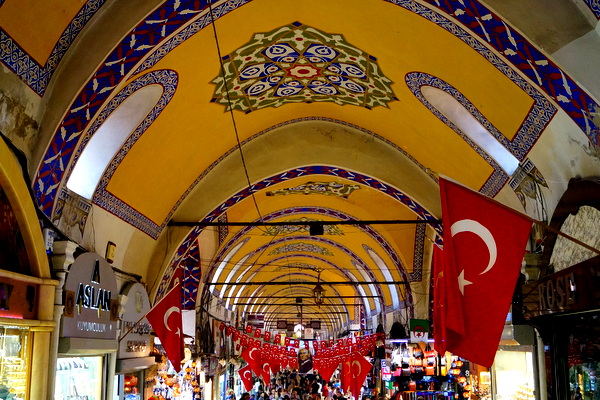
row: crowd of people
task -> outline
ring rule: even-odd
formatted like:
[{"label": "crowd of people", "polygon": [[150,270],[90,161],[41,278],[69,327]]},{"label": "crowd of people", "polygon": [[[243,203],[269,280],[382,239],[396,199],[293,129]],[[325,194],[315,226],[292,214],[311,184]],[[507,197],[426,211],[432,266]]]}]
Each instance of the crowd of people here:
[{"label": "crowd of people", "polygon": [[275,375],[267,387],[264,387],[262,380],[257,380],[252,390],[241,394],[240,398],[236,399],[233,390],[229,390],[225,400],[360,400],[388,400],[381,396],[373,395],[367,392],[367,390],[356,395],[348,391],[342,390],[339,379],[334,378],[330,381],[323,380],[320,375],[311,373],[307,374],[303,374],[296,370],[284,370]]}]

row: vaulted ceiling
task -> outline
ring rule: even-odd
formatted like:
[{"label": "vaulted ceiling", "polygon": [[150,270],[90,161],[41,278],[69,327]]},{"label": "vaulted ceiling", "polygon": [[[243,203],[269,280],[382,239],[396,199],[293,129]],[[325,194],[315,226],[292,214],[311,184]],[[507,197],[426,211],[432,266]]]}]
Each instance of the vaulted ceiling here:
[{"label": "vaulted ceiling", "polygon": [[[592,2],[551,2],[541,10],[535,1],[499,2],[416,0],[316,0],[158,1],[61,1],[5,0],[0,7],[3,44],[11,48],[3,63],[27,85],[42,123],[30,159],[33,192],[37,206],[65,235],[85,248],[102,253],[108,240],[117,244],[115,267],[141,275],[157,298],[165,294],[177,266],[183,266],[187,309],[194,309],[204,290],[230,311],[265,315],[266,320],[320,319],[331,331],[359,321],[358,303],[368,319],[403,309],[410,316],[427,314],[431,246],[440,240],[438,177],[444,175],[534,217],[546,220],[571,177],[598,175],[598,106],[593,96],[599,87],[586,88],[550,55],[568,47],[573,40],[593,32],[599,14]],[[316,306],[311,293],[318,281],[326,290],[323,306]],[[310,234],[310,225],[323,226],[323,234]]]}]

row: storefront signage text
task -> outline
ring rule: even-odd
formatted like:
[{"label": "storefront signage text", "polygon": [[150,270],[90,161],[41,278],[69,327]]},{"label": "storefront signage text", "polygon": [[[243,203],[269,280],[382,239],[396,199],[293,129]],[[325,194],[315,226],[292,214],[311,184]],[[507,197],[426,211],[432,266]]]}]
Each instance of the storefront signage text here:
[{"label": "storefront signage text", "polygon": [[539,306],[540,310],[561,311],[576,303],[576,292],[575,273],[569,273],[569,274],[550,279],[545,282],[539,284],[539,290],[538,294],[539,298]]},{"label": "storefront signage text", "polygon": [[94,338],[99,339],[116,339],[119,306],[118,301],[113,298],[117,292],[116,280],[111,266],[101,257],[92,253],[84,253],[79,256],[71,266],[64,285],[64,308],[62,322],[62,337]]},{"label": "storefront signage text", "polygon": [[84,285],[80,282],[76,297],[76,305],[82,306],[86,308],[99,309],[105,311],[110,311],[111,292],[98,287],[97,294],[95,287],[90,285]]}]

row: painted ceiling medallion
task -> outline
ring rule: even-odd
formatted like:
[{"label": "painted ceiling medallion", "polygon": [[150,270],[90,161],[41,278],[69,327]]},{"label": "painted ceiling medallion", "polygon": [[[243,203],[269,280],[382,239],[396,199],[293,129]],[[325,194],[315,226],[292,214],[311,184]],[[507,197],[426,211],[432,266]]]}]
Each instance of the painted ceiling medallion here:
[{"label": "painted ceiling medallion", "polygon": [[253,40],[232,53],[223,57],[223,69],[226,73],[226,81],[221,74],[212,81],[217,86],[212,101],[226,106],[227,110],[234,109],[249,112],[267,107],[278,107],[286,103],[330,101],[340,105],[349,104],[364,107],[370,109],[377,106],[385,106],[396,98],[390,86],[392,81],[383,75],[374,57],[351,45],[345,41],[342,35],[325,33],[311,27],[296,22],[267,33],[254,34]]}]

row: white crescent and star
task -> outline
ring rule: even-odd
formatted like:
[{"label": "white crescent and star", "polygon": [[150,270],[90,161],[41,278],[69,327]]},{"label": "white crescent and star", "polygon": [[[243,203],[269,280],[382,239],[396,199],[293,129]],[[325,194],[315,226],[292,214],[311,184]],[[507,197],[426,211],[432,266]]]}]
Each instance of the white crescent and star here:
[{"label": "white crescent and star", "polygon": [[[479,275],[482,275],[490,271],[495,265],[497,257],[497,248],[494,236],[492,234],[487,228],[477,221],[469,219],[464,219],[456,222],[451,226],[451,233],[452,237],[461,232],[472,232],[482,239],[488,249],[490,255],[488,265]],[[464,268],[460,273],[458,278],[459,288],[462,294],[464,295],[464,287],[474,283],[465,279]]]},{"label": "white crescent and star", "polygon": [[249,351],[248,355],[251,360],[256,360],[258,359],[254,357],[253,354],[254,351],[258,351],[258,349],[257,348],[253,348]]},{"label": "white crescent and star", "polygon": [[[176,306],[172,306],[174,307],[170,307],[165,313],[164,318],[164,324],[168,331],[172,331],[168,324],[168,320],[171,314],[175,312],[176,313],[181,313],[180,309]],[[175,334],[180,335],[180,330],[178,326],[177,331]]]},{"label": "white crescent and star", "polygon": [[358,366],[358,372],[355,374],[352,375],[355,377],[361,376],[360,375],[362,370],[362,366],[359,361],[355,360],[352,363],[352,368],[356,363]]},{"label": "white crescent and star", "polygon": [[[250,370],[246,369],[248,370],[243,371],[242,377],[244,377],[242,378],[248,381],[252,379],[252,376]],[[247,374],[250,374],[250,376],[247,376]]]}]

